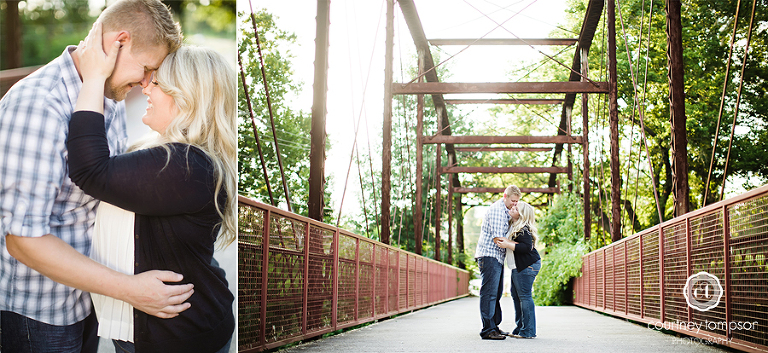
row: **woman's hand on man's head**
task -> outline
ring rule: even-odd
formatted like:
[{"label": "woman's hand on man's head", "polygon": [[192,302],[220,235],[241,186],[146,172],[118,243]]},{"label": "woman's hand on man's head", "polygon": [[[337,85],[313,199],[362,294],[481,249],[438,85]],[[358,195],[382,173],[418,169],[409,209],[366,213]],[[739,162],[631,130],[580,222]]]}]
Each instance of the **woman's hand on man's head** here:
[{"label": "woman's hand on man's head", "polygon": [[115,66],[117,55],[121,47],[120,42],[116,41],[105,51],[102,44],[102,24],[99,22],[95,22],[87,37],[80,42],[75,53],[77,56],[80,66],[80,74],[84,82],[90,79],[104,81],[112,74]]},{"label": "woman's hand on man's head", "polygon": [[91,111],[99,113],[103,113],[104,109],[103,105],[105,82],[111,75],[114,69],[118,53],[120,49],[120,43],[116,41],[113,43],[108,53],[105,53],[102,46],[102,23],[96,22],[85,40],[80,42],[77,48],[72,54],[74,59],[76,57],[79,64],[79,72],[83,82],[76,102],[74,111]]}]

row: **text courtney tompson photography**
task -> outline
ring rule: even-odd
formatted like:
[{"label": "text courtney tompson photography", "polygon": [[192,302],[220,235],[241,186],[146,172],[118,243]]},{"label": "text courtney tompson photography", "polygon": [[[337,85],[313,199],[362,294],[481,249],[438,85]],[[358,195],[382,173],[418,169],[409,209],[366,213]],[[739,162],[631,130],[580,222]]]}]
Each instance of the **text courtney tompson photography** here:
[{"label": "text courtney tompson photography", "polygon": [[758,322],[756,321],[752,322],[732,321],[728,322],[724,321],[711,321],[705,320],[702,322],[688,322],[684,321],[666,322],[656,322],[648,323],[648,329],[663,330],[687,331],[699,333],[700,330],[711,331],[724,331],[728,330],[733,331],[750,331],[757,328]]}]

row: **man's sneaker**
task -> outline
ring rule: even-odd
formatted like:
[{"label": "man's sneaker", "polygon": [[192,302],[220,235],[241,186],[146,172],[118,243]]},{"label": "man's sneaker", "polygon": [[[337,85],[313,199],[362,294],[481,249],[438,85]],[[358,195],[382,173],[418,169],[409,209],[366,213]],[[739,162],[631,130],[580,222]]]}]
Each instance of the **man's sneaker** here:
[{"label": "man's sneaker", "polygon": [[503,340],[507,337],[504,335],[502,335],[497,332],[494,331],[484,337],[482,337],[482,339],[497,340]]}]

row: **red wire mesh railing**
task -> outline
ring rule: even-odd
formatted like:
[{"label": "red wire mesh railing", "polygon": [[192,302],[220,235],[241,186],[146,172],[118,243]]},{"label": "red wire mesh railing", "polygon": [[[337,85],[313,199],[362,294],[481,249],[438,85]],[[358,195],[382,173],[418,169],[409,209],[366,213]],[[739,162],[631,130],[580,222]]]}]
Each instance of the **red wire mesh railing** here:
[{"label": "red wire mesh railing", "polygon": [[468,295],[469,272],[353,234],[330,225],[319,222],[248,199],[241,196],[239,200],[238,245],[239,260],[238,287],[238,352],[262,351],[297,341]]},{"label": "red wire mesh railing", "polygon": [[[696,338],[691,342],[723,345],[746,351],[768,352],[768,185],[686,214],[592,252],[583,257],[582,277],[576,278],[574,285],[574,303],[582,307],[645,323],[649,329],[677,331]],[[719,289],[717,283],[722,287],[720,300],[716,300]],[[708,273],[707,277],[700,277],[701,272]]]}]

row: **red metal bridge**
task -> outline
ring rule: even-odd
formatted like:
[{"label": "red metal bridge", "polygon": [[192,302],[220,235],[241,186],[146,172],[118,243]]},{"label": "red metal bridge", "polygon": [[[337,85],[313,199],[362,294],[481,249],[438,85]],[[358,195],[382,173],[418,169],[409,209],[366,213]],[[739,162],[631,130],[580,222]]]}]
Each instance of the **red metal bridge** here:
[{"label": "red metal bridge", "polygon": [[[469,272],[420,256],[423,239],[423,146],[435,144],[435,258],[440,261],[441,190],[448,190],[448,216],[454,203],[461,208],[461,194],[499,192],[496,188],[465,188],[460,184],[459,173],[549,173],[547,188],[526,188],[523,192],[560,193],[557,174],[568,174],[568,180],[574,181],[571,145],[582,146],[581,194],[584,208],[584,235],[588,240],[592,227],[591,188],[589,148],[590,116],[589,94],[605,94],[610,143],[610,186],[611,217],[601,215],[598,223],[611,234],[612,244],[583,256],[582,275],[572,283],[574,304],[661,330],[674,331],[740,350],[768,353],[768,186],[689,212],[687,149],[679,1],[668,1],[665,9],[667,21],[672,152],[672,180],[675,218],[623,239],[621,223],[621,188],[617,86],[616,0],[587,0],[583,24],[578,38],[512,39],[427,39],[413,0],[397,0],[418,53],[418,76],[409,82],[394,83],[392,73],[394,0],[387,0],[387,25],[381,181],[381,243],[314,220],[322,219],[324,187],[325,115],[329,0],[318,1],[314,99],[308,206],[310,219],[241,197],[239,247],[239,351],[261,351],[467,296]],[[571,72],[566,82],[514,82],[448,83],[439,81],[429,45],[531,45],[576,45],[571,66],[559,63]],[[413,207],[415,254],[387,245],[390,239],[392,130],[392,102],[395,95],[416,95],[416,154]],[[560,123],[554,136],[454,136],[446,104],[563,104]],[[551,167],[461,167],[455,151],[483,152],[502,151],[553,152]],[[589,75],[589,51],[601,17],[606,28],[606,76]],[[563,99],[525,99],[447,100],[443,95],[468,93],[519,94],[565,94]],[[573,346],[566,340],[551,346],[545,337],[537,337],[538,351],[565,350],[591,351],[605,348],[600,339]],[[643,135],[659,221],[664,217],[645,137],[642,104],[635,104]],[[433,135],[424,131],[424,95],[431,95],[437,126]],[[461,351],[463,346],[443,346],[426,337],[404,350],[429,351],[442,347]],[[573,113],[577,94],[581,95],[582,135],[573,135]],[[663,351],[674,347],[636,342],[637,346],[615,345],[616,337],[610,336],[616,350],[644,351],[653,346]],[[548,324],[562,320],[569,309],[547,310]],[[639,102],[637,80],[626,45],[635,103]],[[435,330],[439,341],[453,341],[456,330]],[[462,341],[472,350],[487,343],[475,336]],[[449,315],[438,321],[455,326],[457,318]],[[473,327],[480,325],[476,306],[467,317],[475,316]],[[422,332],[406,331],[397,337],[421,336]],[[449,184],[441,186],[441,174],[449,174]],[[520,147],[530,144],[550,145],[554,148]],[[283,180],[284,193],[290,210],[287,186]],[[449,217],[449,262],[452,242]],[[561,158],[564,148],[569,151],[566,162]],[[442,165],[443,146],[448,162]],[[367,350],[386,349],[372,344]],[[464,242],[459,230],[456,243]],[[339,348],[318,349],[336,352]],[[727,161],[722,184],[724,190]]]},{"label": "red metal bridge", "polygon": [[[768,185],[737,197],[717,203],[679,217],[587,254],[583,259],[582,275],[573,283],[575,305],[645,324],[648,328],[674,331],[712,343],[752,352],[768,352]],[[468,295],[469,272],[362,237],[334,227],[241,197],[239,211],[239,288],[238,293],[239,351],[260,351],[463,297]],[[696,309],[687,302],[684,293],[689,278],[701,271],[715,276],[724,289],[713,307]],[[462,305],[464,321],[475,322],[467,330],[479,327],[477,306]],[[547,320],[565,320],[566,311],[547,310]],[[602,346],[588,346],[584,348],[598,349]],[[430,347],[412,347],[421,351]],[[543,350],[553,348],[545,344]]]}]

